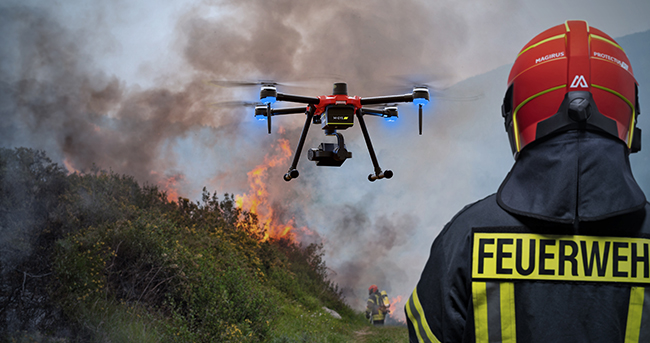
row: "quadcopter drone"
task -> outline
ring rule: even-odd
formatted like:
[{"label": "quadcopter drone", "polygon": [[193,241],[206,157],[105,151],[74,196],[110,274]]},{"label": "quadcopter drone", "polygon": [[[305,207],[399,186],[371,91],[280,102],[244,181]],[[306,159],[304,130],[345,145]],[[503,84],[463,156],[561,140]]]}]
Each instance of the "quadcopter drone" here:
[{"label": "quadcopter drone", "polygon": [[[284,181],[289,181],[299,176],[297,165],[303,148],[310,124],[320,124],[326,136],[336,136],[337,143],[321,143],[318,148],[313,148],[308,151],[308,160],[316,162],[316,166],[331,166],[340,167],[347,159],[352,157],[352,153],[346,149],[343,135],[336,131],[348,129],[354,125],[354,117],[356,116],[360,125],[374,168],[374,174],[368,175],[368,180],[372,182],[384,178],[389,179],[394,175],[391,170],[382,171],[373,148],[364,119],[365,114],[387,118],[393,118],[398,117],[398,110],[396,105],[388,106],[381,108],[367,108],[366,105],[380,105],[391,103],[412,102],[419,106],[419,134],[422,135],[422,107],[429,102],[429,89],[423,86],[414,87],[412,93],[405,94],[362,98],[357,96],[348,96],[347,83],[334,83],[332,95],[326,95],[315,97],[292,95],[278,92],[274,83],[262,83],[260,94],[260,100],[262,104],[255,107],[255,116],[259,119],[266,119],[268,124],[268,133],[271,134],[271,117],[279,115],[306,113],[306,119],[291,166],[284,176]],[[307,106],[280,108],[272,108],[272,104],[278,101],[283,101],[306,104]]]}]

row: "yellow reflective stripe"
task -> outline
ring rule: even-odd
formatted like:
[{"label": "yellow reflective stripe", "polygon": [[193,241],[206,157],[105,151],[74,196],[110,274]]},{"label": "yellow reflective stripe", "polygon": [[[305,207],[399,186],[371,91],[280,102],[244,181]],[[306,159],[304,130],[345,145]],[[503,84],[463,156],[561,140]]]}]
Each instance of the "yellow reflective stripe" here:
[{"label": "yellow reflective stripe", "polygon": [[486,343],[494,341],[498,341],[504,343],[516,343],[516,325],[514,283],[510,282],[472,282],[472,291],[475,326],[475,335],[477,343]]},{"label": "yellow reflective stripe", "polygon": [[[417,286],[413,292],[410,300],[415,308],[416,313],[415,314],[409,305],[408,307],[408,301],[406,308],[409,318],[413,324],[419,342],[426,342],[441,343],[433,333],[430,328],[424,314],[424,311],[419,300],[417,293]],[[421,329],[425,332],[426,336],[422,337],[420,330]]]},{"label": "yellow reflective stripe", "polygon": [[481,343],[485,342],[489,343],[488,328],[488,319],[487,296],[487,291],[486,282],[472,282],[472,293],[475,324],[475,329],[476,343]]},{"label": "yellow reflective stripe", "polygon": [[517,57],[521,56],[521,55],[527,51],[540,45],[548,42],[554,40],[563,38],[567,35],[565,34],[561,34],[543,40],[528,47],[520,52]]},{"label": "yellow reflective stripe", "polygon": [[501,327],[502,343],[509,343],[507,342],[516,343],[516,323],[515,310],[514,287],[514,283],[510,282],[502,282],[500,285],[500,301]]},{"label": "yellow reflective stripe", "polygon": [[537,97],[556,90],[566,87],[566,84],[548,89],[531,96],[519,104],[514,111],[512,118],[515,137],[517,151],[520,152],[521,146],[519,135],[519,131],[517,122],[516,117],[519,110],[528,102],[532,100]]},{"label": "yellow reflective stripe", "polygon": [[631,148],[632,141],[636,115],[636,111],[635,107],[630,100],[629,101],[626,97],[619,93],[613,90],[603,86],[592,84],[591,86],[595,88],[603,90],[611,93],[617,96],[627,103],[630,107],[632,110],[631,124],[629,125],[628,140],[627,144],[628,148]]},{"label": "yellow reflective stripe", "polygon": [[630,293],[630,299],[629,303],[627,323],[626,328],[625,343],[639,342],[639,338],[643,310],[645,287],[632,287]]},{"label": "yellow reflective stripe", "polygon": [[593,34],[590,34],[590,37],[606,42],[614,46],[624,52],[623,48],[619,45],[613,41],[608,39],[604,37]]},{"label": "yellow reflective stripe", "polygon": [[414,326],[414,330],[417,336],[418,340],[418,342],[424,342],[420,333],[419,329],[420,325],[413,314],[410,305],[409,307],[407,302],[406,311],[408,316],[411,322]]}]

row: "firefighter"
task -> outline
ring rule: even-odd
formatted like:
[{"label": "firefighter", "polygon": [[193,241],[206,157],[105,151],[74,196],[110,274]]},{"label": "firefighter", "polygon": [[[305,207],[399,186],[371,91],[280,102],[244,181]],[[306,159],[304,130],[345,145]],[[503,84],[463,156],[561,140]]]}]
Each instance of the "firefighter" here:
[{"label": "firefighter", "polygon": [[444,228],[434,241],[421,277],[405,307],[411,342],[650,342],[650,206],[632,174],[628,155],[640,150],[640,129],[635,127],[639,113],[638,88],[629,60],[621,47],[610,36],[582,21],[567,21],[536,36],[521,50],[511,70],[502,109],[515,163],[496,193],[465,207]]},{"label": "firefighter", "polygon": [[387,294],[385,291],[379,292],[377,285],[371,285],[368,290],[369,294],[366,311],[366,317],[372,324],[377,325],[383,325],[389,310],[390,303],[389,303]]}]

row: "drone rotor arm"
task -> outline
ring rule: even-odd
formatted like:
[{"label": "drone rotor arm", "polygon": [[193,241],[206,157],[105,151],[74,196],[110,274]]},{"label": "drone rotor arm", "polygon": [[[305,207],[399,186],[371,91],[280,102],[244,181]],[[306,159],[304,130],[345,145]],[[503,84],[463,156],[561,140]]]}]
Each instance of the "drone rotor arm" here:
[{"label": "drone rotor arm", "polygon": [[398,114],[397,107],[391,106],[392,107],[387,107],[382,109],[372,108],[364,108],[360,109],[362,113],[362,115],[369,115],[378,116],[384,118],[398,117]]},{"label": "drone rotor arm", "polygon": [[278,108],[272,109],[271,114],[273,116],[281,115],[306,113],[306,107],[304,106],[300,106],[298,107],[294,107]]},{"label": "drone rotor arm", "polygon": [[320,100],[319,98],[315,97],[311,97],[295,95],[288,94],[282,93],[277,93],[277,101],[283,101],[301,103],[313,105],[315,105],[319,104]]},{"label": "drone rotor arm", "polygon": [[385,96],[371,97],[361,98],[360,103],[362,106],[367,105],[376,105],[388,103],[412,102],[413,102],[413,93],[408,93],[410,94],[396,95]]}]

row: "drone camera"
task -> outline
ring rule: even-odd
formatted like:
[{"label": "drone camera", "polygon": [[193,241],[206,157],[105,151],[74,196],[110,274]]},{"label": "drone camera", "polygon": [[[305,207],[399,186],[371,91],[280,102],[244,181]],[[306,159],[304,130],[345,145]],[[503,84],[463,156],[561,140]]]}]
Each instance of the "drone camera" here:
[{"label": "drone camera", "polygon": [[355,109],[353,105],[341,104],[335,104],[327,107],[325,111],[320,118],[323,130],[343,130],[353,126],[354,122],[354,117]]},{"label": "drone camera", "polygon": [[344,163],[346,159],[352,157],[352,153],[346,150],[345,147],[342,147],[334,143],[321,143],[317,149],[312,148],[308,152],[308,159],[311,161],[315,161],[317,166],[329,166],[340,167]]}]

